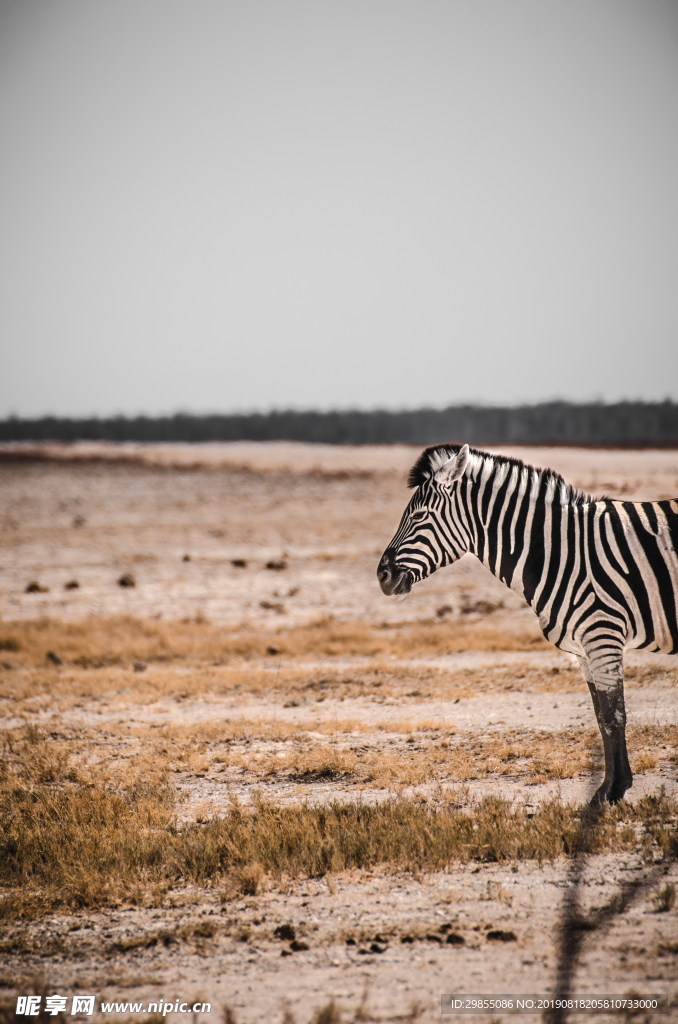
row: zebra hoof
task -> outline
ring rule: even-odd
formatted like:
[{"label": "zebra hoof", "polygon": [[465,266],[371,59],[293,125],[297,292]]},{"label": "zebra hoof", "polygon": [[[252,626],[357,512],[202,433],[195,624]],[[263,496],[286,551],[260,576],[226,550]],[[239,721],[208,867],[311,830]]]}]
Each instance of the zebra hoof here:
[{"label": "zebra hoof", "polygon": [[606,802],[614,804],[622,800],[627,790],[631,788],[632,784],[632,777],[628,778],[624,777],[623,779],[615,779],[611,784],[607,782],[603,782],[594,795],[590,802],[589,806],[594,807],[602,807]]},{"label": "zebra hoof", "polygon": [[632,776],[628,776],[621,779],[615,779],[611,787],[607,798],[610,803],[616,803],[622,800],[627,790],[631,788],[632,784]]}]

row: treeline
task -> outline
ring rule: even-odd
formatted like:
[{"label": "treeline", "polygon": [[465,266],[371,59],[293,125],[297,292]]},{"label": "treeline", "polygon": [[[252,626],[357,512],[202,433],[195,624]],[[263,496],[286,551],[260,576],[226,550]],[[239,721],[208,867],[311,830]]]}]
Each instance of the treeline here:
[{"label": "treeline", "polygon": [[340,444],[411,443],[421,445],[447,440],[466,440],[473,444],[525,444],[639,446],[678,446],[678,403],[667,400],[663,402],[575,403],[560,401],[514,407],[453,406],[443,409],[425,408],[411,411],[349,410],[324,412],[287,410],[247,414],[197,414],[179,413],[168,416],[124,416],[83,418],[45,417],[30,419],[11,417],[0,422],[0,441],[30,441],[195,442],[249,440],[257,441],[282,440]]}]

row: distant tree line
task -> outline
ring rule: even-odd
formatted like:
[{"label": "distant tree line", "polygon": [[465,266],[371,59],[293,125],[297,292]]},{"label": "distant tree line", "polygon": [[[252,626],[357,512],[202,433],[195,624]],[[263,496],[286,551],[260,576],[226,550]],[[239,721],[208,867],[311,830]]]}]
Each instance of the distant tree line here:
[{"label": "distant tree line", "polygon": [[32,441],[193,442],[250,440],[254,441],[281,440],[343,444],[408,443],[423,445],[448,440],[464,440],[474,444],[519,444],[641,446],[678,446],[678,403],[668,400],[662,402],[574,403],[559,401],[516,407],[453,406],[443,409],[424,408],[410,411],[373,410],[311,411],[284,410],[246,414],[197,414],[179,413],[167,416],[128,416],[73,418],[47,416],[34,419],[13,417],[0,421],[0,441]]}]

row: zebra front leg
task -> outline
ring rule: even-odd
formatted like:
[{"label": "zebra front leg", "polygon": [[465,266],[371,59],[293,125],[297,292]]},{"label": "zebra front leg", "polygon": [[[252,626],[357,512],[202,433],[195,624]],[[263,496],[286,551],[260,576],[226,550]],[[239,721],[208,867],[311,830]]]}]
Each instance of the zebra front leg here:
[{"label": "zebra front leg", "polygon": [[579,659],[590,691],[603,743],[605,762],[605,773],[603,781],[590,802],[595,805],[600,804],[606,800],[612,803],[621,800],[626,792],[632,785],[633,778],[628,758],[625,733],[626,723],[623,684],[623,655],[620,650],[618,657],[611,660],[608,653],[604,660],[586,657]]}]

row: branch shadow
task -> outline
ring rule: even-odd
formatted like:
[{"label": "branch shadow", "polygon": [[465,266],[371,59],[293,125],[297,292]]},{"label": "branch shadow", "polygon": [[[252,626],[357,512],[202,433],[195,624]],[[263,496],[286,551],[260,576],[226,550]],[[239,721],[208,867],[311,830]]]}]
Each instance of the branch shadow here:
[{"label": "branch shadow", "polygon": [[[582,810],[580,822],[574,841],[568,875],[568,883],[561,907],[557,943],[557,958],[554,997],[561,1005],[545,1011],[542,1016],[544,1024],[565,1024],[571,1012],[567,1007],[567,1001],[572,998],[578,969],[586,936],[601,933],[623,914],[665,875],[676,858],[675,853],[669,853],[660,863],[636,879],[623,883],[603,906],[585,915],[582,907],[582,890],[589,854],[594,847],[595,833],[607,811],[607,805],[592,805],[590,801]],[[595,775],[600,765],[596,765],[593,770]],[[590,800],[596,789],[592,786]]]}]

